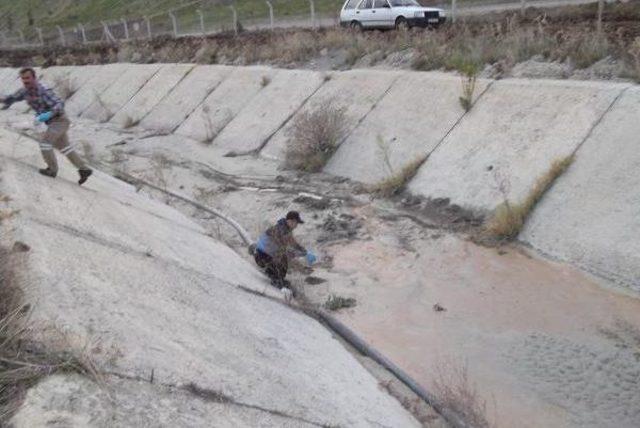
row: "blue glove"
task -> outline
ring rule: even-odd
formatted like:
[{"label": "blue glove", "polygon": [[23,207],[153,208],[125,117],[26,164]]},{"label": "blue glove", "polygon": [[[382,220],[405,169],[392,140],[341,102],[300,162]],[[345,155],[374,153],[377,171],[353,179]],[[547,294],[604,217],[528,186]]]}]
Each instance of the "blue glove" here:
[{"label": "blue glove", "polygon": [[315,263],[317,259],[315,255],[312,252],[308,251],[307,250],[306,259],[308,264],[311,265]]},{"label": "blue glove", "polygon": [[53,113],[49,111],[49,112],[42,113],[36,117],[36,120],[39,122],[43,123],[48,121],[53,117]]}]

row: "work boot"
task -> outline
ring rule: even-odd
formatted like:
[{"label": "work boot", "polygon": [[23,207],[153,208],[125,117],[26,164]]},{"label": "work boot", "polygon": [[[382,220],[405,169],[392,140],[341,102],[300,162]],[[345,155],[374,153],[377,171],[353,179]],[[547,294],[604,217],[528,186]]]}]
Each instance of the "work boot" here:
[{"label": "work boot", "polygon": [[93,171],[90,169],[82,169],[78,171],[80,176],[80,178],[78,182],[79,184],[80,185],[84,184],[87,180],[92,174]]},{"label": "work boot", "polygon": [[52,170],[49,168],[42,168],[44,169],[39,169],[39,173],[43,175],[48,177],[55,178],[57,174],[57,172]]}]

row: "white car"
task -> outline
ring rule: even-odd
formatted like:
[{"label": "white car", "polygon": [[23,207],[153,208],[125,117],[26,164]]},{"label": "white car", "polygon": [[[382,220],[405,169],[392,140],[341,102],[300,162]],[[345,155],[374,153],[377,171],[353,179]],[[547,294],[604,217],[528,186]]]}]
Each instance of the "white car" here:
[{"label": "white car", "polygon": [[422,7],[416,0],[346,0],[340,14],[340,22],[342,26],[358,29],[377,29],[423,27],[436,27],[445,22],[446,18],[444,10],[437,8]]}]

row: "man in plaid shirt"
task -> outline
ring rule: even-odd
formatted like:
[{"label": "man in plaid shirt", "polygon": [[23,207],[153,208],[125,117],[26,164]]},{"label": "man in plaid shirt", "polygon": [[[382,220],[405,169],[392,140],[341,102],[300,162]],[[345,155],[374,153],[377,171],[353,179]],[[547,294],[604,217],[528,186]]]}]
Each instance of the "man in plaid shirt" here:
[{"label": "man in plaid shirt", "polygon": [[8,97],[0,97],[0,102],[4,103],[3,109],[8,109],[14,102],[26,101],[36,114],[36,121],[47,124],[47,130],[40,139],[40,148],[47,167],[38,171],[43,175],[55,178],[58,171],[57,161],[53,149],[56,148],[68,158],[78,170],[80,175],[79,184],[82,185],[93,172],[76,152],[74,145],[70,145],[67,134],[70,124],[64,112],[64,103],[53,91],[37,81],[35,71],[31,68],[25,68],[20,71],[20,77],[24,87]]}]

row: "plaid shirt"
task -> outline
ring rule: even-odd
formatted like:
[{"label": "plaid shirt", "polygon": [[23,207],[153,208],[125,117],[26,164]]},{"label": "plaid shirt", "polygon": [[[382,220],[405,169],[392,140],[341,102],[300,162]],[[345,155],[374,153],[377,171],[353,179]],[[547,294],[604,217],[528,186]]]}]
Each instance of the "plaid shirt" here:
[{"label": "plaid shirt", "polygon": [[4,103],[9,105],[23,100],[27,102],[31,108],[35,111],[37,115],[50,111],[56,116],[61,115],[64,111],[64,103],[53,91],[53,90],[40,83],[37,83],[35,89],[30,89],[22,88],[4,100]]}]

